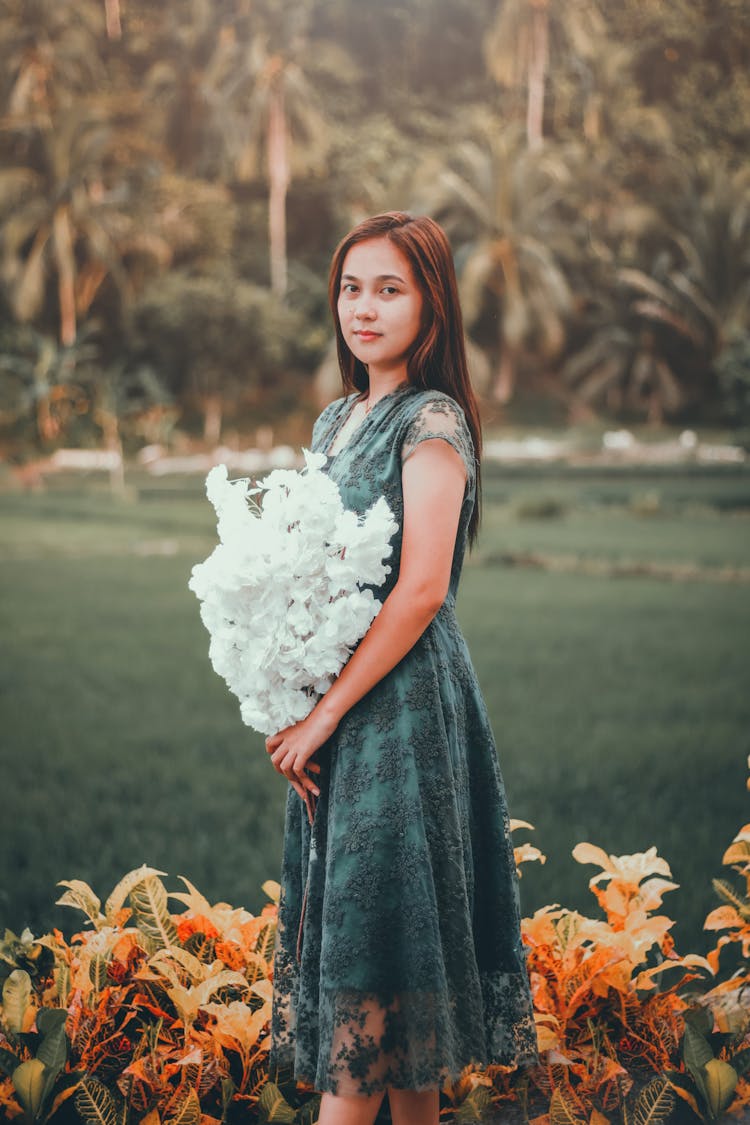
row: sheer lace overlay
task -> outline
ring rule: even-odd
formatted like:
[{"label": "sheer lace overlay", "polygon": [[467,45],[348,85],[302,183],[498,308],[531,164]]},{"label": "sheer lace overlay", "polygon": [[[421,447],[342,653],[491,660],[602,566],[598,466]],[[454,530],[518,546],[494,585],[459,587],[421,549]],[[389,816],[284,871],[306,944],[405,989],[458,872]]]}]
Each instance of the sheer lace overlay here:
[{"label": "sheer lace overlay", "polygon": [[402,463],[412,454],[420,442],[435,438],[443,439],[456,450],[464,463],[468,479],[473,482],[476,475],[474,448],[469,430],[460,407],[451,399],[446,396],[442,399],[431,399],[419,409],[409,425],[402,444]]},{"label": "sheer lace overlay", "polygon": [[[475,496],[475,463],[470,434],[460,407],[446,395],[405,386],[382,398],[328,462],[327,471],[339,483],[346,506],[362,512],[384,494],[402,527],[401,465],[421,441],[439,437],[449,442],[465,462],[467,479],[447,599],[434,619],[404,659],[345,715],[333,736],[318,751],[320,795],[311,827],[297,793],[289,786],[286,812],[281,896],[274,962],[271,1071],[289,1073],[323,1091],[366,1094],[387,1088],[426,1089],[458,1075],[470,1062],[527,1065],[538,1059],[525,952],[520,933],[520,904],[503,780],[486,708],[455,613],[455,599]],[[327,406],[314,427],[312,449],[329,451],[348,416],[355,395]],[[395,535],[391,574],[375,595],[384,600],[398,577],[401,532]]]}]

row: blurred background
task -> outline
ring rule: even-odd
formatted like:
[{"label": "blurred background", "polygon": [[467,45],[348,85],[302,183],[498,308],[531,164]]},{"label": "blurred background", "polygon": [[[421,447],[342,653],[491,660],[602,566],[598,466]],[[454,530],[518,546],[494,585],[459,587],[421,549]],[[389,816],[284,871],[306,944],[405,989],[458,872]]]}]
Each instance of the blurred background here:
[{"label": "blurred background", "polygon": [[285,787],[208,661],[208,640],[186,581],[215,543],[214,515],[202,491],[207,468],[223,460],[237,476],[293,463],[321,406],[341,393],[326,302],[327,265],[337,240],[363,216],[392,208],[430,214],[445,226],[454,250],[486,443],[484,531],[465,568],[458,611],[490,709],[512,814],[536,825],[515,835],[540,847],[548,862],[526,866],[521,887],[524,912],[554,901],[595,913],[588,877],[569,852],[582,839],[619,854],[657,847],[681,887],[664,901],[679,949],[700,951],[723,851],[747,816],[750,469],[750,8],[739,0],[298,0],[5,0],[0,17],[0,679],[0,751],[4,793],[0,821],[0,926],[73,929],[79,918],[54,905],[57,879],[85,878],[104,899],[120,876],[142,862],[193,881],[206,896],[259,910],[264,879],[279,877]]}]

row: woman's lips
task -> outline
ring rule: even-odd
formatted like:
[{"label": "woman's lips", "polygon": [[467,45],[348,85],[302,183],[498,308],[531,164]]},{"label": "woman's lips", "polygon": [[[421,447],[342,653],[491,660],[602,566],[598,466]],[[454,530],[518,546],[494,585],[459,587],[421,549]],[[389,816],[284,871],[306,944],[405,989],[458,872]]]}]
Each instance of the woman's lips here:
[{"label": "woman's lips", "polygon": [[367,341],[372,340],[379,337],[381,335],[378,333],[366,331],[355,331],[355,336],[359,339],[363,341]]}]

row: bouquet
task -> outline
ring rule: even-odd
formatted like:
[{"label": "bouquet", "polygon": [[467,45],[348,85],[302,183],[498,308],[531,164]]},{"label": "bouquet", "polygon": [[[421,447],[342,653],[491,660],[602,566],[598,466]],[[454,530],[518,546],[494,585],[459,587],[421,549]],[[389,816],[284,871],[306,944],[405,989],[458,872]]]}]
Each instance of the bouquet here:
[{"label": "bouquet", "polygon": [[337,484],[321,470],[326,455],[303,450],[306,465],[301,471],[276,469],[251,489],[248,479],[229,481],[225,464],[213,467],[206,478],[206,492],[217,513],[220,543],[205,561],[193,567],[189,587],[201,601],[200,614],[210,636],[209,656],[214,669],[240,701],[243,722],[267,736],[305,718],[335,679],[381,607],[369,586],[380,586],[391,569],[382,561],[392,553],[390,540],[397,526],[386,500],[381,497],[362,517],[344,508]]}]

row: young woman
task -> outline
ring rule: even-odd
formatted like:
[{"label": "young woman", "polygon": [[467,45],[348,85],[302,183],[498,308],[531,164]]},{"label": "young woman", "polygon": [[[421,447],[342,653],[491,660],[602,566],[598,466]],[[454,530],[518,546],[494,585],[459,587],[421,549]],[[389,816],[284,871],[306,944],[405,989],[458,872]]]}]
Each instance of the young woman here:
[{"label": "young woman", "polygon": [[399,523],[387,582],[375,591],[383,607],[332,687],[306,719],[266,739],[274,767],[289,779],[280,906],[274,965],[271,1071],[285,1072],[323,1092],[319,1125],[371,1125],[387,1090],[394,1125],[438,1125],[440,1086],[472,1062],[521,1066],[537,1061],[537,1046],[520,923],[519,894],[503,784],[487,712],[454,608],[466,542],[473,543],[478,528],[481,428],[465,361],[462,321],[450,248],[442,229],[429,218],[393,212],[363,221],[342,240],[333,257],[329,289],[345,395],[326,407],[314,425],[312,448],[327,455],[327,472],[338,482],[345,506],[362,514],[383,494]]}]

